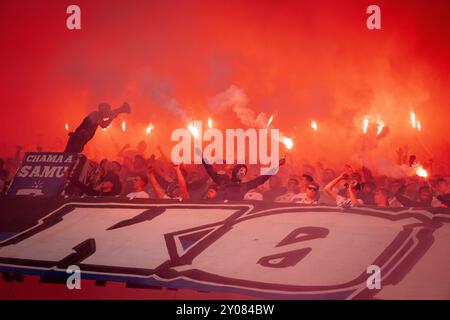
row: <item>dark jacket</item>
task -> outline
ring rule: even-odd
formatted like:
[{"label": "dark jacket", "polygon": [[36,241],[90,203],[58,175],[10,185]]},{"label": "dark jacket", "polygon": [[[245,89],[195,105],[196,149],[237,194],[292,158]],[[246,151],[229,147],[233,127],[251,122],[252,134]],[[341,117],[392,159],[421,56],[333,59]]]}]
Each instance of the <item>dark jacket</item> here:
[{"label": "dark jacket", "polygon": [[245,195],[248,191],[257,187],[267,181],[272,175],[263,175],[256,178],[247,182],[242,182],[235,177],[239,169],[246,165],[236,165],[233,169],[232,176],[230,177],[225,174],[218,174],[210,164],[206,163],[204,159],[202,161],[205,168],[208,174],[211,178],[219,187],[217,195],[217,200],[243,200]]},{"label": "dark jacket", "polygon": [[105,176],[104,180],[108,180],[112,182],[113,184],[113,190],[110,192],[105,192],[98,190],[96,190],[91,187],[86,185],[79,181],[72,178],[69,180],[71,184],[72,185],[78,188],[85,194],[88,196],[115,196],[120,194],[121,188],[121,183],[119,178],[116,174],[110,173],[109,173]]},{"label": "dark jacket", "polygon": [[423,202],[425,201],[415,200],[411,199],[405,196],[404,194],[406,190],[406,186],[402,186],[397,192],[395,195],[396,199],[405,207],[431,207],[431,203],[432,199],[429,201]]}]

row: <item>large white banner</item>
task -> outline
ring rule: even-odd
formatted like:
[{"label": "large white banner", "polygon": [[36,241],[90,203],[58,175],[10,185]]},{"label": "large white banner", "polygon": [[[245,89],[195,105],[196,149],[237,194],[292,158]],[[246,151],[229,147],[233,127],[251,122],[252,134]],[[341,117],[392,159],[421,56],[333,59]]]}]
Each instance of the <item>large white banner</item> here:
[{"label": "large white banner", "polygon": [[66,268],[73,265],[79,266],[83,278],[222,292],[236,292],[254,297],[305,299],[357,299],[450,298],[450,215],[444,210],[433,212],[421,209],[382,210],[373,208],[343,209],[324,206],[306,207],[298,205],[286,205],[251,203],[210,204],[188,203],[92,203],[84,202],[68,203],[49,213],[34,226],[0,243],[0,270],[21,273],[34,273],[66,277]]}]

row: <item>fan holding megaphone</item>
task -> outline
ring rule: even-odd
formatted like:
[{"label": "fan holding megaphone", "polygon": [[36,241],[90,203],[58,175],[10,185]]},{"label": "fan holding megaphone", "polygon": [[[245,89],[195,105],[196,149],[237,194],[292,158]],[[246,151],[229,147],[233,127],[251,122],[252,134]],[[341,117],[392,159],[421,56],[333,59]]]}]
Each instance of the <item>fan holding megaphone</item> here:
[{"label": "fan holding megaphone", "polygon": [[131,110],[130,105],[125,101],[122,106],[116,109],[112,110],[110,105],[106,103],[101,103],[98,107],[98,111],[94,111],[84,118],[82,122],[78,128],[73,132],[69,132],[69,139],[66,146],[64,152],[82,153],[84,147],[94,136],[98,126],[102,128],[107,128],[116,117],[121,113],[126,113],[130,114]]}]

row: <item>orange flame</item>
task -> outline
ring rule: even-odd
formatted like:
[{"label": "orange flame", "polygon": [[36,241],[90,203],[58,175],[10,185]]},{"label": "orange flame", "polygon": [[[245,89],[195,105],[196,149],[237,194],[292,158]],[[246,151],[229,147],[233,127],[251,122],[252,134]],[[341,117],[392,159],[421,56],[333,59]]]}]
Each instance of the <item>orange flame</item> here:
[{"label": "orange flame", "polygon": [[421,177],[426,178],[428,177],[428,173],[423,167],[423,166],[418,163],[413,166],[413,167],[417,176]]},{"label": "orange flame", "polygon": [[269,127],[271,124],[273,120],[274,116],[272,115],[271,115],[267,123],[266,127]]},{"label": "orange flame", "polygon": [[363,120],[363,134],[366,134],[368,129],[369,121],[369,120],[366,116]]},{"label": "orange flame", "polygon": [[282,137],[280,140],[285,146],[288,150],[290,150],[293,148],[294,142],[293,144],[293,139],[288,137]]},{"label": "orange flame", "polygon": [[311,128],[315,131],[317,131],[318,127],[317,122],[313,120],[311,122]]},{"label": "orange flame", "polygon": [[414,112],[410,112],[410,116],[411,122],[413,128],[416,128],[416,117]]},{"label": "orange flame", "polygon": [[147,135],[151,133],[151,132],[154,128],[153,124],[151,123],[149,123],[148,127],[146,129],[146,133]]},{"label": "orange flame", "polygon": [[384,121],[380,120],[378,120],[377,123],[378,124],[377,129],[377,135],[380,135],[385,125]]},{"label": "orange flame", "polygon": [[193,124],[192,123],[187,126],[188,129],[194,137],[196,140],[199,136],[199,131],[197,127]]}]

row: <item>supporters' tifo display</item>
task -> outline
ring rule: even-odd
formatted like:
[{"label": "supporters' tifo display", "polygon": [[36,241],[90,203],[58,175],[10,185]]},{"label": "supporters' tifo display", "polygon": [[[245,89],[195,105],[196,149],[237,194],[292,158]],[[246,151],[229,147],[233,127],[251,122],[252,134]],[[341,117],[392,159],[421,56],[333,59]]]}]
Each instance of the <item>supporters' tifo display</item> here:
[{"label": "supporters' tifo display", "polygon": [[[307,206],[296,204],[279,204],[248,201],[222,203],[182,202],[171,200],[132,200],[112,198],[76,198],[64,200],[60,197],[34,199],[22,196],[18,198],[0,198],[0,234],[3,239],[0,243],[0,269],[4,274],[2,286],[11,288],[0,293],[0,298],[14,298],[29,289],[24,297],[37,298],[41,294],[53,298],[52,290],[65,297],[98,298],[110,289],[119,297],[136,294],[132,288],[147,289],[140,297],[166,297],[169,288],[175,299],[180,291],[180,299],[205,297],[206,292],[217,298],[321,299],[420,299],[427,298],[448,299],[450,290],[450,260],[447,252],[450,239],[450,210],[441,208],[413,209],[352,208],[343,210],[332,206]],[[81,273],[80,291],[65,290],[72,267]],[[125,283],[117,293],[117,282]],[[103,282],[100,287],[93,285],[92,281]],[[40,278],[41,289],[34,283]]]},{"label": "supporters' tifo display", "polygon": [[[166,157],[161,147],[158,147],[160,154],[158,158],[153,155],[148,160],[137,152],[132,163],[103,160],[99,163],[89,160],[81,154],[71,153],[25,153],[22,163],[16,159],[17,172],[9,187],[8,195],[124,196],[130,199],[139,198],[222,201],[227,200],[256,200],[281,203],[288,202],[307,204],[335,204],[340,207],[368,206],[387,207],[449,207],[450,195],[446,177],[434,176],[415,160],[414,156],[409,157],[408,164],[404,164],[401,156],[397,167],[405,175],[400,178],[374,175],[369,168],[363,166],[356,169],[348,165],[343,168],[343,172],[337,175],[333,169],[324,167],[320,162],[315,166],[303,166],[303,173],[296,174],[292,166],[283,171],[287,159],[281,158],[276,168],[277,174],[259,175],[259,166],[248,166],[244,164],[230,165],[225,164],[211,165],[208,160],[201,158],[203,164],[175,164]],[[143,141],[140,145],[141,153],[146,148]]]}]

